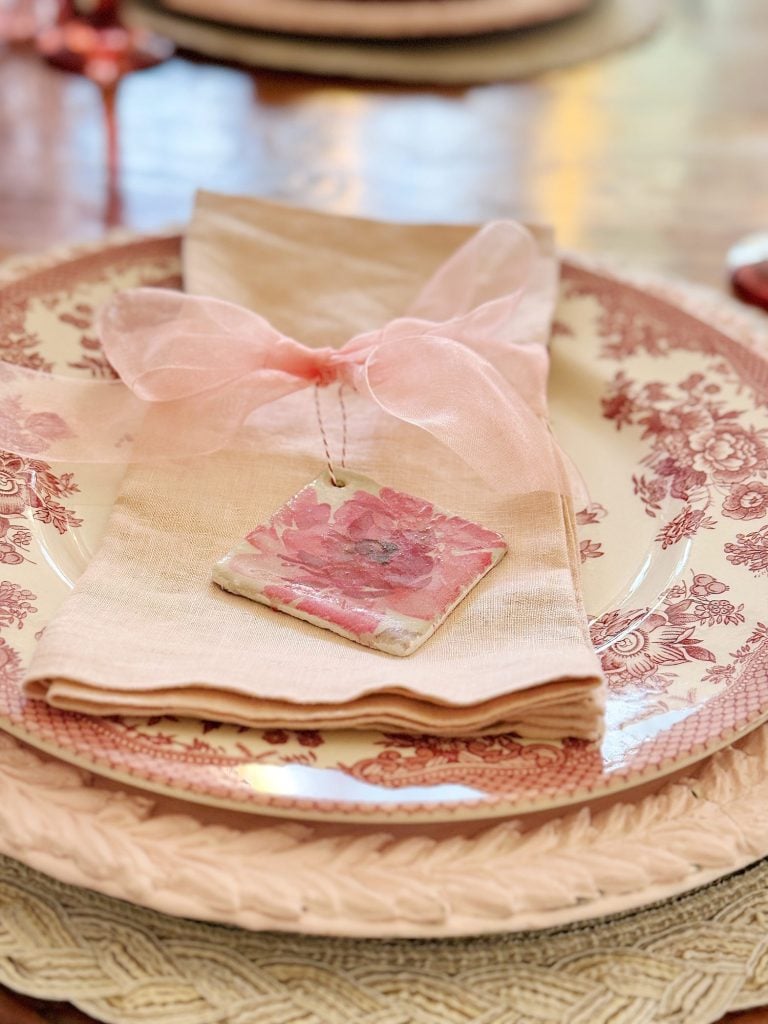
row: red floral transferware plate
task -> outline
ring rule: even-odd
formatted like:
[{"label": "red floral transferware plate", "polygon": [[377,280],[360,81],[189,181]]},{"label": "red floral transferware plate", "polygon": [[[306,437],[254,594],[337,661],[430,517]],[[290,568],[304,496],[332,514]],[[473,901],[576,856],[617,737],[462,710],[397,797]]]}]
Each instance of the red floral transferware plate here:
[{"label": "red floral transferware plate", "polygon": [[[116,471],[102,467],[63,467],[0,453],[0,724],[27,742],[122,781],[208,804],[294,817],[396,822],[485,818],[567,805],[663,776],[724,746],[768,717],[768,635],[765,578],[768,572],[768,364],[741,320],[742,340],[735,341],[661,297],[575,263],[565,264],[555,333],[550,391],[553,425],[586,477],[593,503],[579,512],[585,596],[608,681],[607,731],[604,743],[523,741],[511,736],[455,740],[364,732],[261,731],[164,716],[144,719],[96,718],[55,710],[21,696],[20,679],[36,638],[90,558],[102,534],[119,480]],[[121,244],[26,273],[0,288],[0,356],[31,367],[95,376],[111,374],[91,329],[94,310],[113,290],[139,284],[178,284],[178,242],[171,238]],[[46,424],[26,422],[21,409],[5,409],[26,433],[37,432],[44,453]]]}]

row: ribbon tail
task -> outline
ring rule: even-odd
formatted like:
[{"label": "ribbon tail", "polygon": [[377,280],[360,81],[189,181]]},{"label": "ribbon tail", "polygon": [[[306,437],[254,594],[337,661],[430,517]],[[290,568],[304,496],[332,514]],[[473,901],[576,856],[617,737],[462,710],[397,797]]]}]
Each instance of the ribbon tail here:
[{"label": "ribbon tail", "polygon": [[122,463],[206,454],[230,445],[252,410],[307,386],[306,373],[307,349],[282,335],[254,313],[221,301],[204,299],[161,289],[136,289],[117,294],[102,310],[98,325],[108,363],[118,371],[122,380],[84,380],[0,362],[0,449],[25,457],[42,457],[51,462]]},{"label": "ribbon tail", "polygon": [[[527,397],[508,382],[491,364],[467,347],[448,338],[422,335],[390,341],[374,349],[363,367],[357,387],[390,415],[426,430],[474,469],[496,492],[518,494],[542,490],[571,494],[572,485],[562,456],[541,408],[541,397],[532,406]],[[520,348],[521,380],[532,379],[527,360],[541,356]]]},{"label": "ribbon tail", "polygon": [[198,395],[162,402],[150,402],[140,399],[120,381],[94,381],[54,375],[4,363],[0,365],[0,450],[24,457],[41,458],[48,462],[117,464],[207,454],[231,444],[253,409],[308,386],[306,381],[281,371],[261,370]]},{"label": "ribbon tail", "polygon": [[119,463],[129,462],[132,443],[144,417],[146,405],[119,381],[87,380],[47,373],[4,363],[0,370],[0,449],[25,457],[40,457],[49,462]]}]

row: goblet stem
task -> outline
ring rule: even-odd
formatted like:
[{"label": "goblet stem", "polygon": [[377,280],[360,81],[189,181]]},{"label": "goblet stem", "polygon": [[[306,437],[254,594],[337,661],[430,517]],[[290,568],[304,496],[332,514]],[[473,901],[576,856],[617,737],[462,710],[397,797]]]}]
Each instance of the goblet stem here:
[{"label": "goblet stem", "polygon": [[105,142],[106,192],[104,212],[104,224],[108,229],[122,224],[123,200],[121,185],[121,174],[117,97],[119,81],[100,86],[100,90],[104,120]]}]

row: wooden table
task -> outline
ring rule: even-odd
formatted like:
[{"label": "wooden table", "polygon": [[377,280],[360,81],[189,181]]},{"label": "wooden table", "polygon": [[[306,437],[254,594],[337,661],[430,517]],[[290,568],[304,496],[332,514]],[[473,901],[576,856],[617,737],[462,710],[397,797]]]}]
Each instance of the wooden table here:
[{"label": "wooden table", "polygon": [[604,253],[715,285],[721,282],[724,252],[736,238],[768,223],[768,87],[765,57],[768,11],[765,0],[671,0],[666,25],[654,38],[628,51],[528,82],[434,91],[356,85],[235,69],[179,59],[124,81],[118,101],[123,163],[120,177],[122,213],[108,201],[103,156],[103,125],[98,92],[92,84],[45,67],[28,51],[7,51],[0,56],[0,248],[32,250],[61,241],[99,237],[109,219],[143,231],[184,221],[196,187],[264,195],[334,211],[403,219],[467,220],[507,214],[551,222],[564,246]]},{"label": "wooden table", "polygon": [[[196,187],[263,195],[333,211],[409,220],[476,220],[505,214],[553,223],[562,246],[606,254],[633,264],[721,286],[727,249],[739,236],[768,226],[768,4],[763,0],[671,0],[667,23],[654,38],[626,52],[526,82],[458,90],[420,90],[327,81],[243,70],[181,59],[125,80],[117,99],[123,165],[110,190],[104,162],[104,124],[99,94],[92,84],[47,68],[27,49],[0,53],[0,250],[16,251],[99,237],[108,226],[150,231],[184,221]],[[15,999],[0,990],[0,1024],[80,1024],[86,1019],[71,1007]],[[742,1024],[768,1023],[768,1011],[729,1016]]]}]

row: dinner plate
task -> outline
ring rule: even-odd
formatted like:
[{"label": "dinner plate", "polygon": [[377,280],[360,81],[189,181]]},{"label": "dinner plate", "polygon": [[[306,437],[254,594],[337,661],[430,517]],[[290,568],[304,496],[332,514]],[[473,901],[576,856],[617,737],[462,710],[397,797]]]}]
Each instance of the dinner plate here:
[{"label": "dinner plate", "polygon": [[[255,730],[164,716],[143,719],[99,718],[63,712],[21,696],[20,680],[37,638],[99,543],[119,481],[116,471],[102,467],[66,467],[0,453],[0,716],[4,729],[51,753],[122,781],[210,805],[291,817],[393,823],[490,818],[560,807],[638,785],[688,765],[727,744],[768,717],[768,635],[764,581],[768,571],[768,366],[747,329],[735,340],[657,293],[571,259],[565,263],[553,339],[550,390],[553,427],[585,477],[592,498],[578,513],[585,598],[609,687],[604,743],[523,741],[512,736],[458,739],[348,731]],[[111,373],[91,329],[95,308],[116,289],[141,284],[178,285],[178,240],[150,239],[109,246],[29,272],[0,288],[0,353],[7,360],[41,369],[103,377]],[[45,431],[45,424],[25,422],[19,409],[5,408],[26,431]]]},{"label": "dinner plate", "polygon": [[281,0],[277,3],[273,0],[162,0],[160,7],[186,16],[223,22],[238,30],[257,29],[280,34],[285,33],[308,37],[362,38],[371,40],[416,39],[468,36],[529,27],[568,17],[588,6],[593,0],[364,0]]},{"label": "dinner plate", "polygon": [[[147,29],[171,38],[178,47],[211,57],[260,67],[308,74],[409,83],[463,84],[525,78],[579,62],[594,59],[644,38],[657,27],[665,7],[662,0],[594,0],[569,16],[524,29],[475,36],[396,39],[335,38],[324,36],[293,35],[237,27],[224,21],[191,17],[173,10],[157,0],[123,0],[120,17],[133,26]],[[477,6],[474,0],[466,0],[465,11]],[[326,5],[313,0],[309,0],[316,9]],[[279,17],[281,4],[272,4]]]}]

